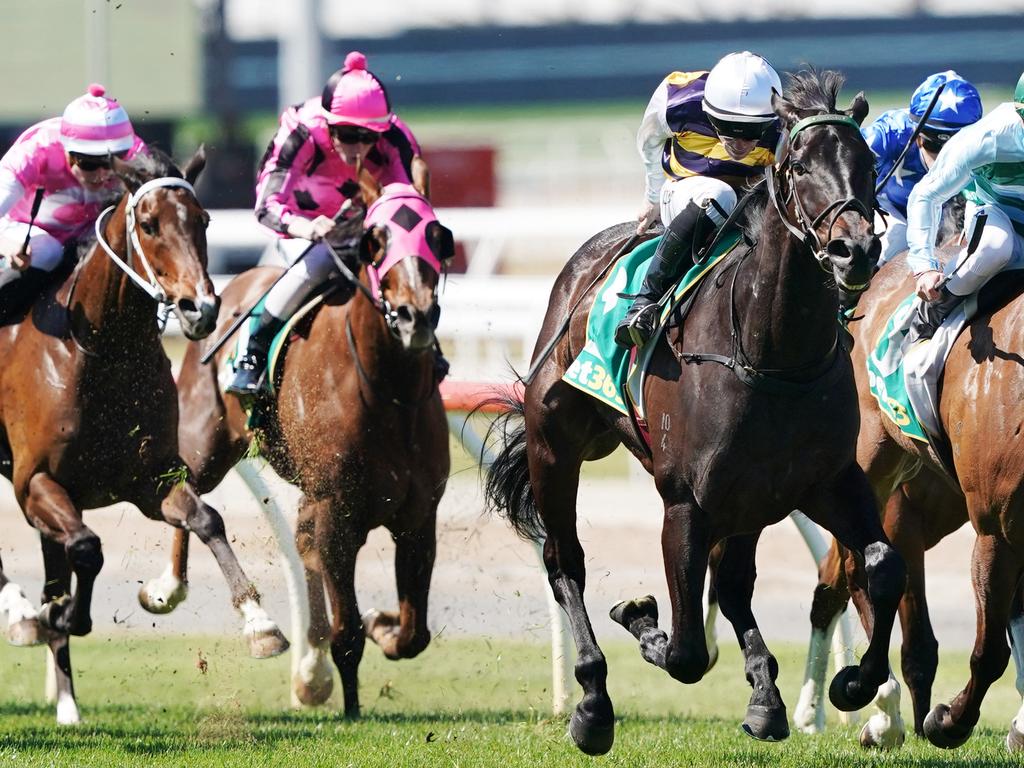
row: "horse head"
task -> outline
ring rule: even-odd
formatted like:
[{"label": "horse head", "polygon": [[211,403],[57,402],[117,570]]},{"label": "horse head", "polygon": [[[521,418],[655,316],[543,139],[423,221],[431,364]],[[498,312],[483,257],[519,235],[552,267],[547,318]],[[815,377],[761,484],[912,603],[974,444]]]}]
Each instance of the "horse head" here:
[{"label": "horse head", "polygon": [[[862,92],[856,95],[847,110],[836,109],[836,98],[844,80],[840,74],[832,71],[817,72],[811,69],[790,74],[786,95],[773,95],[773,106],[782,121],[782,139],[776,156],[779,190],[787,208],[779,210],[787,227],[810,248],[823,268],[833,274],[844,305],[866,289],[880,254],[881,246],[873,225],[874,190],[874,157],[859,128],[868,111],[868,104]],[[793,223],[786,212],[797,219]]]},{"label": "horse head", "polygon": [[173,306],[186,336],[193,340],[205,338],[215,328],[220,302],[207,271],[207,252],[206,231],[210,217],[199,203],[192,185],[205,167],[205,149],[201,146],[182,171],[163,153],[151,149],[149,157],[140,157],[128,162],[115,159],[112,168],[124,183],[129,193],[124,200],[126,263],[136,275],[132,279],[153,297]]},{"label": "horse head", "polygon": [[389,328],[407,351],[421,351],[433,346],[440,313],[437,297],[440,272],[454,254],[453,234],[438,221],[431,204],[411,184],[393,183],[370,191],[363,184],[363,200],[368,205],[359,251],[370,289],[384,315]]}]

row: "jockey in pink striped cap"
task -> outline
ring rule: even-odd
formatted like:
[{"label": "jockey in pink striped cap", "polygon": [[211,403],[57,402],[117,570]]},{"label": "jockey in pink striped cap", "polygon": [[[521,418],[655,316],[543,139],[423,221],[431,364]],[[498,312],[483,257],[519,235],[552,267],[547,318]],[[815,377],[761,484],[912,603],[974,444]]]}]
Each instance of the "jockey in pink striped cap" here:
[{"label": "jockey in pink striped cap", "polygon": [[[382,186],[393,183],[412,184],[425,198],[429,193],[429,174],[419,146],[408,127],[393,113],[388,95],[378,78],[366,69],[366,57],[356,50],[347,55],[343,66],[330,77],[321,95],[288,109],[281,115],[279,130],[268,147],[258,175],[256,218],[280,236],[276,249],[290,267],[267,295],[258,328],[251,334],[245,353],[235,362],[236,373],[226,391],[241,396],[252,396],[262,388],[270,343],[289,317],[317,287],[337,272],[334,263],[322,241],[335,227],[335,217],[344,204],[359,194],[359,173],[366,169]],[[353,244],[335,244],[356,272]]]},{"label": "jockey in pink striped cap", "polygon": [[145,145],[135,134],[127,114],[117,101],[106,96],[104,86],[92,84],[85,95],[78,97],[69,104],[61,117],[47,119],[27,129],[0,160],[0,264],[6,257],[7,269],[0,269],[0,325],[24,312],[62,260],[66,245],[88,231],[101,211],[120,190],[121,182],[110,170],[111,156],[128,157],[145,150]]}]

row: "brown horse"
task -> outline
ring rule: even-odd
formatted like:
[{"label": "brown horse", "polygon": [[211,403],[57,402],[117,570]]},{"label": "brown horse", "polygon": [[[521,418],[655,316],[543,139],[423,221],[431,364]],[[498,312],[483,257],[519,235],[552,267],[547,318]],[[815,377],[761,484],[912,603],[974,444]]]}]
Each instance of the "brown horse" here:
[{"label": "brown horse", "polygon": [[[390,659],[412,658],[428,646],[427,599],[435,553],[436,512],[450,467],[447,422],[434,371],[435,328],[439,314],[437,295],[440,263],[452,255],[451,234],[434,219],[426,199],[405,185],[389,185],[368,212],[360,249],[359,292],[345,304],[324,304],[294,327],[275,395],[265,398],[266,420],[256,436],[236,398],[223,395],[217,377],[218,365],[202,366],[203,344],[189,345],[179,377],[182,452],[203,492],[214,489],[258,438],[260,450],[280,476],[291,479],[303,492],[295,541],[305,564],[311,614],[308,638],[312,649],[293,685],[301,702],[322,703],[330,694],[333,680],[325,659],[328,645],[341,677],[346,716],[359,715],[357,671],[368,635]],[[361,619],[354,586],[356,556],[371,529],[384,525],[396,541],[395,567],[399,601],[398,613],[371,611]],[[233,316],[251,306],[280,272],[274,268],[257,268],[234,279],[223,292],[229,311],[219,324],[222,332]],[[402,250],[402,217],[377,220],[374,216],[399,192],[425,216],[424,242],[419,250]],[[184,539],[177,538],[177,578],[184,580]],[[368,189],[364,178],[364,202],[373,203],[377,193]],[[324,599],[325,586],[332,606],[330,624]]]},{"label": "brown horse", "polygon": [[[568,727],[578,748],[593,755],[609,751],[614,738],[614,713],[606,688],[607,666],[584,605],[585,557],[577,535],[575,500],[581,463],[607,455],[621,442],[651,471],[664,502],[662,548],[672,606],[671,638],[657,625],[658,609],[651,597],[616,604],[611,616],[640,640],[643,657],[684,683],[700,680],[710,663],[702,620],[702,594],[711,546],[736,534],[755,534],[798,507],[865,559],[876,626],[860,667],[848,667],[835,680],[830,693],[837,706],[850,710],[863,706],[888,677],[887,646],[904,578],[902,561],[884,537],[871,490],[854,457],[859,418],[851,364],[837,339],[838,285],[853,293],[867,284],[879,246],[871,224],[873,158],[857,127],[869,108],[860,94],[845,113],[834,106],[842,77],[813,71],[793,75],[785,98],[776,96],[774,105],[790,141],[788,154],[766,182],[769,200],[747,224],[758,244],[735,250],[701,286],[684,325],[658,341],[644,391],[651,447],[641,439],[631,419],[606,407],[561,380],[585,340],[586,310],[573,315],[567,334],[526,387],[524,401],[512,403],[524,422],[496,421],[504,445],[487,478],[488,501],[524,536],[544,541],[544,556],[553,593],[568,615],[578,652],[575,674],[585,691]],[[754,579],[751,550],[727,547],[717,583],[721,610],[735,628],[753,691],[743,728],[757,739],[781,739],[789,735],[785,707],[775,683],[778,664],[766,647],[750,608]],[[537,348],[544,348],[571,307],[585,310],[595,301],[595,277],[634,227],[620,224],[595,236],[574,255],[556,282]]]},{"label": "brown horse", "polygon": [[[949,477],[924,445],[908,438],[882,413],[869,390],[865,358],[897,304],[914,289],[902,258],[883,269],[858,306],[865,316],[858,329],[854,360],[863,421],[857,454],[879,498],[885,498],[921,466],[927,468],[929,481],[916,479],[885,508],[886,528],[892,530],[911,564],[905,610],[904,675],[914,701],[915,729],[939,747],[953,748],[967,741],[978,719],[981,703],[989,686],[1002,675],[1011,653],[1005,638],[1009,619],[1020,612],[1014,597],[1024,566],[1023,541],[1016,522],[1024,512],[1024,454],[1016,448],[1020,421],[1019,393],[1024,385],[1024,365],[1013,349],[1014,332],[1024,314],[1024,299],[998,297],[971,322],[954,344],[942,377],[939,416],[950,443],[955,479]],[[950,705],[940,704],[926,715],[937,658],[937,646],[927,618],[924,594],[923,551],[968,519],[977,533],[971,571],[977,603],[976,641],[971,658],[971,679]],[[859,600],[859,573],[855,561],[842,564],[836,554],[823,567],[812,613],[823,617],[814,624],[817,629],[844,605],[848,586],[867,627],[872,619]],[[1006,743],[1017,749],[1024,743],[1024,723],[1013,722]]]},{"label": "brown horse", "polygon": [[0,464],[28,521],[41,532],[46,578],[39,620],[48,631],[58,678],[58,720],[77,723],[67,635],[86,635],[92,627],[90,608],[94,581],[103,563],[99,537],[83,523],[82,509],[129,501],[150,518],[194,531],[211,549],[229,584],[234,606],[244,613],[254,656],[268,656],[283,652],[288,643],[258,605],[258,593],[243,573],[228,543],[220,515],[198,498],[189,470],[179,457],[176,389],[160,337],[156,298],[173,306],[187,335],[199,339],[213,331],[219,303],[206,270],[205,214],[191,186],[206,161],[201,150],[182,172],[160,153],[128,163],[115,162],[114,169],[129,190],[97,222],[98,240],[62,283],[41,299],[23,321],[0,330]]}]

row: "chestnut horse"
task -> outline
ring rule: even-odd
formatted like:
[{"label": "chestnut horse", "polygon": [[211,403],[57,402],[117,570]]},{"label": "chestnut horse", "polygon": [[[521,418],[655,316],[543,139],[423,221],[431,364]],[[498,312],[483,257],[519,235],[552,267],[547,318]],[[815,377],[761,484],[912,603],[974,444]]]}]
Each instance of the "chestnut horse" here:
[{"label": "chestnut horse", "polygon": [[[769,199],[747,225],[758,244],[733,251],[701,285],[683,327],[658,340],[644,392],[650,436],[648,448],[630,418],[608,408],[561,380],[585,340],[586,310],[572,315],[568,333],[526,386],[523,400],[511,398],[515,413],[495,425],[504,447],[486,474],[488,501],[522,536],[544,541],[544,558],[555,597],[568,615],[578,653],[575,674],[584,691],[568,728],[579,749],[592,755],[609,751],[614,739],[614,712],[606,687],[607,665],[584,606],[585,558],[577,533],[575,502],[582,462],[606,456],[621,442],[652,473],[664,504],[662,548],[672,607],[671,636],[658,627],[658,608],[651,597],[616,604],[611,616],[640,640],[642,656],[682,682],[697,682],[710,666],[702,619],[702,595],[711,546],[736,534],[755,533],[799,508],[865,559],[876,627],[860,666],[842,670],[830,691],[835,705],[851,711],[868,703],[888,676],[887,646],[904,578],[903,561],[885,539],[870,486],[854,457],[859,418],[851,361],[838,340],[836,284],[853,293],[867,285],[879,247],[871,222],[873,157],[858,128],[869,107],[860,93],[847,111],[836,110],[835,100],[843,78],[834,72],[792,74],[786,97],[775,96],[774,107],[790,140],[788,153],[765,181]],[[721,610],[735,628],[753,691],[743,728],[757,739],[781,739],[789,735],[785,707],[775,683],[778,664],[766,647],[750,608],[755,575],[743,547],[727,547],[717,583]],[[595,277],[636,225],[626,223],[597,234],[574,255],[557,279],[536,349],[543,349],[571,307],[587,310],[595,300]]]},{"label": "chestnut horse", "polygon": [[[980,705],[989,686],[1001,676],[1011,655],[1006,639],[1007,625],[1019,624],[1019,599],[1013,599],[1024,568],[1023,540],[1015,521],[1024,514],[1024,453],[1017,449],[1017,434],[1022,417],[1018,396],[1024,385],[1024,363],[1012,344],[1024,311],[1024,298],[1007,298],[1016,283],[1009,276],[990,286],[990,302],[956,340],[942,376],[939,416],[950,443],[955,479],[949,477],[922,444],[905,437],[881,412],[869,389],[865,358],[897,304],[914,290],[903,258],[884,268],[857,308],[865,314],[858,330],[854,359],[863,420],[857,455],[880,499],[896,493],[884,510],[885,525],[911,565],[901,616],[904,625],[903,672],[914,703],[915,731],[936,745],[950,749],[967,741],[980,714]],[[928,712],[938,654],[924,599],[924,551],[969,519],[977,534],[971,569],[977,604],[976,642],[970,659],[971,677],[966,687],[948,705],[940,704]],[[848,586],[865,625],[870,627],[871,615],[860,600],[858,567],[834,550],[822,567],[811,618],[816,632],[827,631],[829,619],[845,606]],[[1024,723],[1014,719],[1006,742],[1013,749],[1024,747]],[[891,686],[895,702],[879,702],[887,712],[898,706],[898,687]],[[882,732],[880,738],[897,743],[903,736]],[[923,467],[920,475],[902,488],[898,485]],[[870,744],[872,734],[864,734],[861,743]],[[951,247],[945,246],[944,256],[952,255]]]},{"label": "chestnut horse", "polygon": [[[212,490],[247,453],[254,439],[273,469],[303,490],[295,541],[305,564],[311,614],[308,636],[311,648],[293,685],[302,703],[323,703],[331,693],[332,675],[326,660],[327,646],[340,673],[346,716],[359,716],[358,669],[368,635],[390,659],[413,658],[428,646],[427,601],[435,554],[436,509],[445,488],[450,464],[447,422],[434,371],[435,329],[439,315],[437,300],[440,266],[452,253],[451,233],[436,221],[425,198],[408,185],[387,185],[378,200],[363,176],[363,200],[370,205],[360,246],[361,269],[355,298],[343,304],[324,303],[294,327],[274,395],[264,397],[265,423],[254,433],[236,397],[223,395],[217,373],[227,349],[208,367],[200,363],[204,344],[189,345],[179,377],[182,452],[203,492]],[[361,618],[354,585],[355,559],[370,530],[385,525],[396,542],[395,567],[399,612],[373,611]],[[222,295],[229,310],[220,322],[220,331],[257,299],[281,271],[275,268],[255,268],[232,280]],[[425,221],[414,248],[401,236],[419,215]],[[184,538],[176,539],[176,577],[184,581]],[[324,597],[326,586],[332,616],[329,623]],[[402,213],[406,201],[420,213]]]},{"label": "chestnut horse", "polygon": [[233,605],[243,613],[254,656],[282,653],[288,643],[258,605],[258,593],[242,571],[228,542],[220,515],[200,500],[188,469],[179,457],[176,389],[161,341],[157,299],[174,307],[186,336],[201,339],[214,329],[219,303],[206,270],[205,228],[209,219],[191,187],[206,161],[201,149],[181,172],[162,154],[113,165],[128,191],[96,221],[98,240],[64,281],[38,301],[24,321],[0,329],[0,470],[13,484],[15,496],[28,521],[40,531],[46,577],[39,620],[53,652],[58,684],[58,721],[71,723],[80,719],[73,691],[68,636],[89,634],[92,624],[90,610],[94,581],[104,561],[99,537],[83,523],[82,509],[130,501],[148,517],[193,531],[209,546],[229,583]]}]

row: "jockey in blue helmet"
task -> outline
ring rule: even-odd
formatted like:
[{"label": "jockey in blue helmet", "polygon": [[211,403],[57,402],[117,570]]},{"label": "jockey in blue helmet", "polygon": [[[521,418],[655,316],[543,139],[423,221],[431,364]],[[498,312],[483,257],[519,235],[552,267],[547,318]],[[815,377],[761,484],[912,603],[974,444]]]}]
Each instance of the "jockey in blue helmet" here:
[{"label": "jockey in blue helmet", "polygon": [[935,106],[911,148],[878,195],[879,203],[888,216],[884,225],[876,216],[876,230],[881,231],[882,249],[879,266],[907,248],[906,229],[907,203],[912,189],[924,176],[947,141],[961,129],[978,121],[982,117],[983,108],[977,89],[955,71],[950,70],[931,75],[920,84],[910,99],[909,108],[886,111],[862,131],[876,158],[876,170],[880,178],[890,171],[927,109],[940,85],[944,87]]}]

